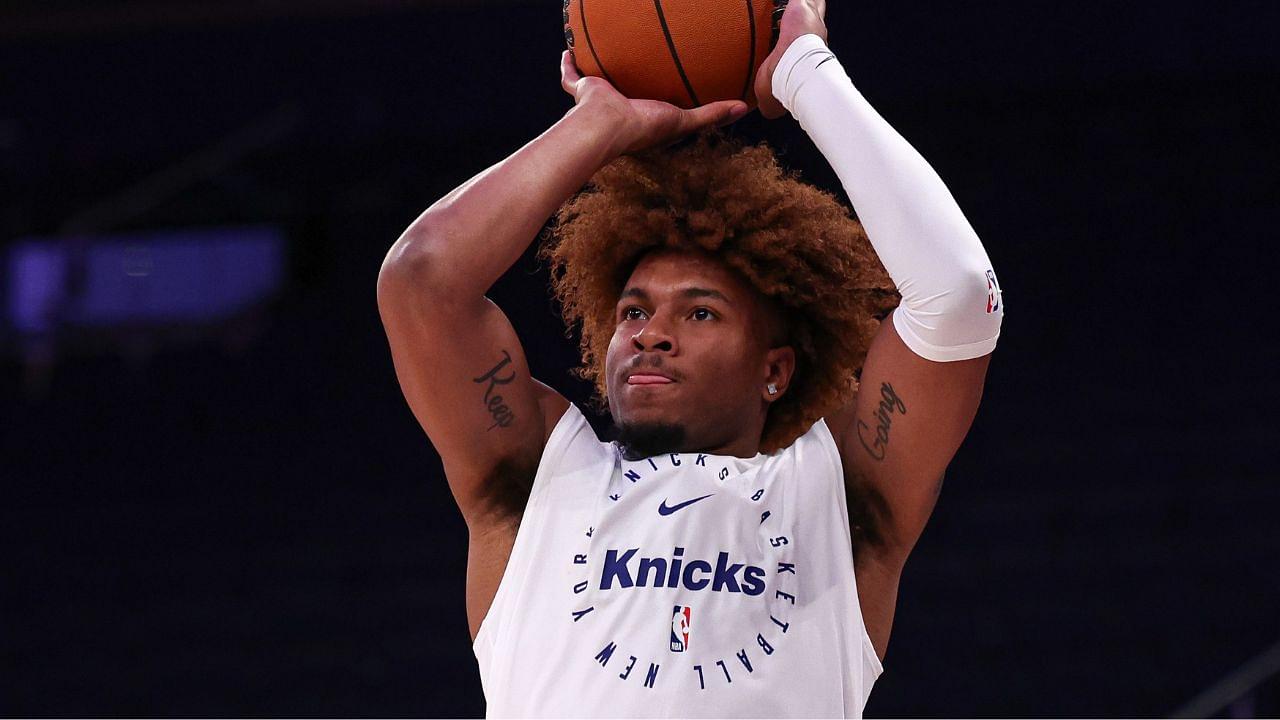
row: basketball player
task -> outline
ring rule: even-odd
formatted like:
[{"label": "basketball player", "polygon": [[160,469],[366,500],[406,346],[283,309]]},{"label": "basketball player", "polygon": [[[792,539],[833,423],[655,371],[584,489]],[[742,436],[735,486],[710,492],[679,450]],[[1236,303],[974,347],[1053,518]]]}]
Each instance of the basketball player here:
[{"label": "basketball player", "polygon": [[[935,171],[866,103],[826,44],[823,0],[792,0],[782,16],[778,41],[754,82],[760,110],[770,120],[790,111],[838,173],[862,225],[832,196],[782,174],[767,147],[740,148],[715,131],[746,112],[743,102],[717,102],[687,111],[656,101],[628,100],[601,78],[581,77],[569,51],[562,57],[562,85],[576,103],[550,130],[429,207],[391,247],[378,279],[378,300],[400,384],[411,408],[435,447],[470,533],[465,605],[490,716],[860,716],[888,645],[900,574],[935,504],[946,468],[972,424],[1004,311],[985,249]],[[532,376],[513,326],[484,293],[518,258],[558,208],[557,238],[544,248],[567,322],[581,326],[585,376],[594,380],[618,430],[613,441],[600,441],[576,406]]]}]

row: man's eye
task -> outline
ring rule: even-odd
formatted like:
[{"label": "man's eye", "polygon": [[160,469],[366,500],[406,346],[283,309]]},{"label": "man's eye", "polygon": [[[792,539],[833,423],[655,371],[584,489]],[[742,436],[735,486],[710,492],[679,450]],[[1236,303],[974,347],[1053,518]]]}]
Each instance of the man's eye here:
[{"label": "man's eye", "polygon": [[643,319],[645,313],[640,308],[632,306],[625,309],[622,315],[623,319],[628,320],[634,320]]},{"label": "man's eye", "polygon": [[691,317],[697,320],[707,320],[713,318],[714,314],[706,308],[697,308],[691,313]]}]

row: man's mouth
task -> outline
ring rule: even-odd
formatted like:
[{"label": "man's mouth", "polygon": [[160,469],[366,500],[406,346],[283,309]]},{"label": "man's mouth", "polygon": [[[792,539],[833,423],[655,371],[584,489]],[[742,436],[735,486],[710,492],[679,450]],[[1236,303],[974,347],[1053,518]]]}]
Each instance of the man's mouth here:
[{"label": "man's mouth", "polygon": [[653,374],[636,373],[628,376],[627,381],[628,385],[641,385],[668,384],[674,381],[667,377],[661,375]]}]

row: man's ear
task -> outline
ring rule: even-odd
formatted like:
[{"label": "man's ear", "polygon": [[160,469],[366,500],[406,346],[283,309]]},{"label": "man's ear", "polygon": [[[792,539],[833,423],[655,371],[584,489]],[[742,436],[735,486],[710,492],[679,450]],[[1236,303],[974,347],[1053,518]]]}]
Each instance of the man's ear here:
[{"label": "man's ear", "polygon": [[788,388],[795,370],[796,358],[794,349],[788,345],[769,349],[766,354],[766,375],[760,391],[765,402],[771,403],[781,398]]}]

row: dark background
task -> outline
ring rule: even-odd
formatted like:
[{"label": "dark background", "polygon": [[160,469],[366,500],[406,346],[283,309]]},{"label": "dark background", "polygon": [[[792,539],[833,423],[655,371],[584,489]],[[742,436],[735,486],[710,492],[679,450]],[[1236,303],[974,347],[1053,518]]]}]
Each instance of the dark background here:
[{"label": "dark background", "polygon": [[[176,334],[59,335],[52,361],[35,362],[23,338],[6,332],[0,371],[0,714],[480,716],[485,708],[462,607],[467,534],[432,449],[401,399],[374,301],[377,270],[390,243],[431,202],[539,135],[571,106],[558,84],[559,0],[486,2],[258,3],[8,2],[0,12],[0,242],[62,233],[96,205],[244,131],[263,140],[146,208],[98,222],[96,232],[275,223],[289,234],[289,283],[271,302],[227,323]],[[940,6],[830,1],[830,44],[867,98],[937,168],[980,235],[1000,276],[1008,311],[976,424],[952,465],[940,504],[904,575],[891,647],[867,715],[1165,715],[1280,639],[1280,560],[1276,326],[1277,124],[1271,114],[1280,63],[1270,2],[1219,5],[1008,2]],[[537,376],[581,403],[588,389],[568,374],[577,357],[546,294],[546,274],[528,255],[490,294],[511,315]],[[750,116],[733,132],[771,145],[811,183],[844,192],[795,121]],[[1280,713],[1275,679],[1222,713]]]}]

